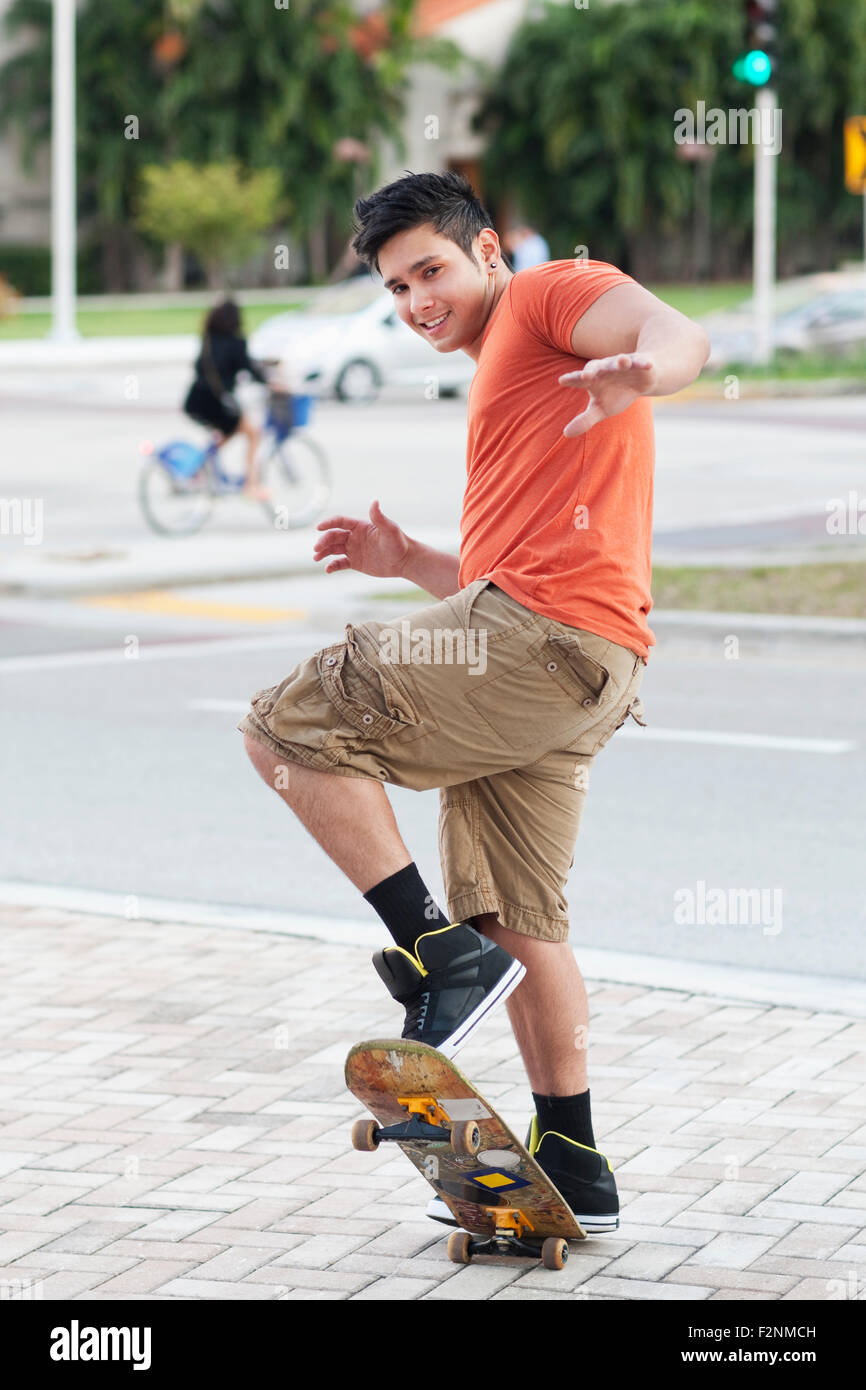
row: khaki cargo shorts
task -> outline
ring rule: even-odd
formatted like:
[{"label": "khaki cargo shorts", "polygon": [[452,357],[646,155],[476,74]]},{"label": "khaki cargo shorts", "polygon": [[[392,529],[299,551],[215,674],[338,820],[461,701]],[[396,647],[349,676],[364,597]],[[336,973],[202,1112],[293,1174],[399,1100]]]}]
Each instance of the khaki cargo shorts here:
[{"label": "khaki cargo shorts", "polygon": [[238,728],[286,759],[341,776],[372,778],[416,790],[440,788],[439,848],[450,922],[491,911],[508,929],[558,943],[568,939],[567,903],[564,894],[594,757],[629,715],[643,725],[643,706],[638,694],[646,664],[642,656],[603,637],[536,614],[483,578],[446,599],[388,622],[370,621],[346,628],[346,638],[309,656],[277,685],[257,692]]}]

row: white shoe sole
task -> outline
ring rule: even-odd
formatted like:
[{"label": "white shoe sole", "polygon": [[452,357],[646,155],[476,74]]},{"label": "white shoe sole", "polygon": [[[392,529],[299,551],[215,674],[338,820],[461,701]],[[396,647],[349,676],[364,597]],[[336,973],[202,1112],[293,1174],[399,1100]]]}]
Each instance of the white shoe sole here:
[{"label": "white shoe sole", "polygon": [[574,1213],[576,1220],[588,1234],[603,1234],[615,1231],[619,1225],[619,1217],[616,1215],[608,1217],[601,1217],[597,1215],[582,1215]]},{"label": "white shoe sole", "polygon": [[437,1050],[450,1059],[464,1046],[487,1016],[502,1004],[523,978],[526,972],[525,966],[519,961],[515,959],[512,964],[493,989],[467,1018],[463,1020],[453,1034],[437,1045]]}]

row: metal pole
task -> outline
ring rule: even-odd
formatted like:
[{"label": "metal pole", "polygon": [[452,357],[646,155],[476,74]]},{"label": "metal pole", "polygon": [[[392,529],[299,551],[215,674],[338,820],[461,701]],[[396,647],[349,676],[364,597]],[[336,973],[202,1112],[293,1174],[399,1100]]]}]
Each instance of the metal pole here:
[{"label": "metal pole", "polygon": [[775,279],[776,205],[776,154],[765,142],[766,132],[773,130],[772,112],[775,108],[775,96],[769,88],[763,87],[756,94],[761,137],[755,149],[753,259],[753,285],[755,312],[755,363],[768,364],[772,356],[773,290]]},{"label": "metal pole", "polygon": [[76,274],[75,87],[75,0],[53,0],[52,143],[51,175],[52,189],[52,323],[51,338],[57,341],[72,341],[79,337],[75,321]]}]

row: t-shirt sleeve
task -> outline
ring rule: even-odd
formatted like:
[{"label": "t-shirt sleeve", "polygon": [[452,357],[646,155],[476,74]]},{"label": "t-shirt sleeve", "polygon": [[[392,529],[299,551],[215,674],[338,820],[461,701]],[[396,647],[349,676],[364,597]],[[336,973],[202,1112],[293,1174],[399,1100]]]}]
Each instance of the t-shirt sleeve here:
[{"label": "t-shirt sleeve", "polygon": [[607,262],[586,261],[549,262],[516,274],[510,283],[512,310],[516,321],[539,340],[567,353],[572,353],[571,336],[577,321],[600,295],[621,284],[635,284],[634,279]]}]

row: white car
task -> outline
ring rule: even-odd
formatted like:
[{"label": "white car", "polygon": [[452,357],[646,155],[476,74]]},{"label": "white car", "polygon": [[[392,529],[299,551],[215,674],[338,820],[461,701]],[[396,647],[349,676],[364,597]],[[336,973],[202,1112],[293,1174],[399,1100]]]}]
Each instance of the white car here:
[{"label": "white car", "polygon": [[845,290],[839,290],[825,294],[805,305],[780,316],[776,322],[776,347],[793,352],[820,352],[837,355],[866,346],[866,289],[853,286]]},{"label": "white car", "polygon": [[[773,352],[782,355],[805,353],[840,356],[861,350],[866,344],[866,291],[856,279],[835,275],[835,287],[821,291],[799,289],[801,302],[785,307],[779,306],[771,327]],[[710,315],[701,320],[711,339],[710,369],[721,368],[731,363],[752,363],[756,350],[755,325],[749,300],[737,310]],[[792,285],[790,293],[797,293],[799,288]],[[784,303],[784,292],[777,295]]]},{"label": "white car", "polygon": [[453,395],[469,387],[476,365],[464,352],[442,353],[401,321],[392,295],[373,279],[355,278],[318,291],[303,310],[278,314],[262,323],[249,337],[249,354],[258,361],[278,364],[285,383],[293,392],[356,402],[374,400],[384,385],[418,386],[428,392],[430,397]]}]

